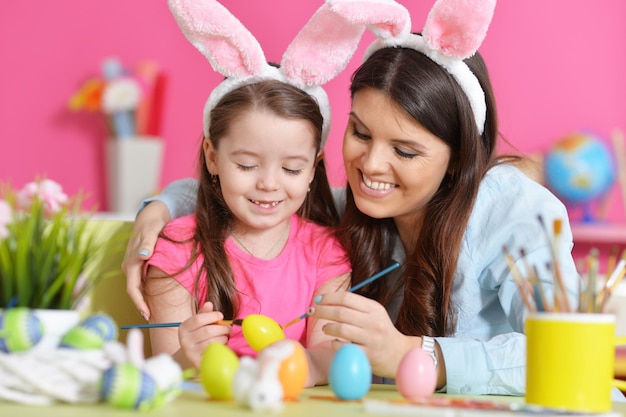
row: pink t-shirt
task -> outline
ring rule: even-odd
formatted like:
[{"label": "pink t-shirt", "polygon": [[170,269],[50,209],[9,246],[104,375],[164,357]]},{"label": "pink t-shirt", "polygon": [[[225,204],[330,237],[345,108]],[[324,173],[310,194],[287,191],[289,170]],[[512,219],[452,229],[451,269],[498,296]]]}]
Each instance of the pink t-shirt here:
[{"label": "pink t-shirt", "polygon": [[[261,314],[271,318],[281,325],[305,313],[311,304],[313,295],[320,286],[330,279],[350,272],[351,268],[344,249],[326,228],[292,215],[288,242],[280,255],[273,259],[268,260],[255,258],[238,247],[230,236],[225,243],[225,250],[229,258],[235,279],[235,286],[239,290],[241,302],[237,318],[244,318],[250,314]],[[160,238],[148,263],[170,274],[175,274],[186,264],[189,258],[191,243],[177,243]],[[191,237],[196,226],[196,219],[194,214],[172,220],[164,229],[164,233],[173,240],[184,240]],[[234,326],[228,344],[238,355],[256,355],[244,339],[240,326]],[[193,294],[197,272],[202,263],[201,258],[196,263],[174,278]],[[306,321],[303,320],[285,329],[285,334],[288,339],[299,340],[304,346],[306,335]],[[203,304],[207,293],[206,274],[203,273],[199,286],[199,305]]]}]

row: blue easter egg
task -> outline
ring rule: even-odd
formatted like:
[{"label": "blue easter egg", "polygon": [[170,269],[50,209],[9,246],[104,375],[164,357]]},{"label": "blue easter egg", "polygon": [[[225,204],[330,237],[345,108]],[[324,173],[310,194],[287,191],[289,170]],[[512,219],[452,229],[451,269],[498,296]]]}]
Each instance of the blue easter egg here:
[{"label": "blue easter egg", "polygon": [[64,334],[61,339],[59,345],[62,348],[69,348],[81,350],[95,349],[99,349],[103,347],[105,342],[101,335],[91,328],[84,327],[80,325],[77,325]]},{"label": "blue easter egg", "polygon": [[329,371],[329,384],[334,394],[339,398],[343,400],[357,400],[362,398],[369,391],[372,381],[371,366],[367,357],[364,352],[358,345],[352,344],[346,344],[338,350],[332,360]]},{"label": "blue easter egg", "polygon": [[40,341],[44,334],[44,329],[40,319],[34,314],[32,310],[26,307],[13,307],[0,313],[0,351],[7,353],[14,352],[19,352],[28,350],[34,346]]},{"label": "blue easter egg", "polygon": [[108,403],[118,408],[127,409],[139,409],[150,405],[157,395],[157,387],[153,378],[140,369],[129,363],[122,363],[114,366],[105,371],[101,380],[100,390],[101,396]]},{"label": "blue easter egg", "polygon": [[91,329],[92,330],[100,335],[104,341],[112,341],[117,339],[118,335],[118,327],[116,323],[112,317],[106,314],[102,313],[97,313],[89,316],[82,321],[80,325],[85,328]]},{"label": "blue easter egg", "polygon": [[118,335],[117,326],[114,320],[106,314],[98,313],[89,316],[62,336],[60,343],[60,347],[78,349],[82,350],[89,349],[99,349],[103,347],[106,342],[116,340]]}]

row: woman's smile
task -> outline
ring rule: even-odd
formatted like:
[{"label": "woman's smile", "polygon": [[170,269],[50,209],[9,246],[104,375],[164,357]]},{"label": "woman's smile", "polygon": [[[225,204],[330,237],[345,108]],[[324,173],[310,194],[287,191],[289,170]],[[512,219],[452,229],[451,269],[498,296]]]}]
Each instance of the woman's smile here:
[{"label": "woman's smile", "polygon": [[396,184],[384,182],[376,181],[369,179],[362,171],[361,174],[364,185],[372,190],[382,191],[385,190],[390,190],[396,187]]}]

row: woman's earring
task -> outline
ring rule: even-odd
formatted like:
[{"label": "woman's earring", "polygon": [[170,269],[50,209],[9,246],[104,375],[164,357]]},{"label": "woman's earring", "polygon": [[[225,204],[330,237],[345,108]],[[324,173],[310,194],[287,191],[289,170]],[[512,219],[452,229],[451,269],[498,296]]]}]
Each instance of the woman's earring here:
[{"label": "woman's earring", "polygon": [[218,175],[211,175],[211,180],[212,184],[216,185],[218,182]]}]

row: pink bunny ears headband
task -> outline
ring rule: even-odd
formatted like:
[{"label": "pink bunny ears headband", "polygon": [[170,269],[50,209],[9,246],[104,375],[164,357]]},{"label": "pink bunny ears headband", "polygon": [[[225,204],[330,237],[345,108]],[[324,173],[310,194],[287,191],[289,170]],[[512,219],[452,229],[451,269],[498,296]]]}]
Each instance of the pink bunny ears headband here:
[{"label": "pink bunny ears headband", "polygon": [[203,115],[204,135],[208,137],[211,110],[225,94],[239,87],[266,79],[275,79],[291,84],[307,92],[316,99],[324,119],[322,145],[327,141],[330,125],[330,107],[327,95],[321,86],[331,80],[343,70],[354,53],[366,26],[379,38],[367,49],[364,60],[377,50],[386,47],[407,47],[419,51],[444,68],[454,77],[469,99],[479,133],[483,134],[486,117],[486,106],[484,93],[477,79],[463,60],[473,55],[483,41],[494,12],[496,0],[437,0],[429,14],[422,35],[411,34],[411,22],[408,10],[393,0],[327,0],[300,31],[284,53],[279,69],[269,65],[257,40],[229,11],[215,0],[169,0],[169,6],[180,28],[187,38],[209,61],[214,69],[227,78],[214,89],[206,102]]},{"label": "pink bunny ears headband", "polygon": [[[227,77],[211,93],[205,105],[203,114],[204,132],[206,138],[209,134],[210,112],[224,95],[233,90],[245,85],[268,79],[279,80],[295,86],[310,94],[318,103],[324,120],[323,125],[322,148],[328,137],[331,113],[328,97],[321,85],[331,80],[343,70],[354,53],[364,30],[364,25],[350,23],[341,13],[351,13],[350,8],[334,11],[328,2],[321,6],[309,21],[296,36],[285,52],[278,68],[268,64],[262,49],[255,37],[244,27],[242,23],[223,6],[215,0],[169,0],[169,7],[179,26],[188,39],[210,62],[214,70]],[[339,3],[347,0],[338,0]]]},{"label": "pink bunny ears headband", "polygon": [[[389,47],[404,47],[414,49],[424,54],[451,74],[462,88],[470,102],[478,131],[482,135],[486,118],[486,107],[485,96],[478,80],[463,60],[472,56],[483,42],[495,8],[496,0],[437,0],[429,13],[421,35],[412,34],[410,16],[408,10],[393,0],[379,0],[375,1],[353,0],[354,1],[334,2],[333,8],[335,12],[347,16],[352,23],[367,25],[378,39],[371,44],[365,54],[364,61],[378,49]],[[356,11],[349,13],[343,8],[351,8]]]}]

